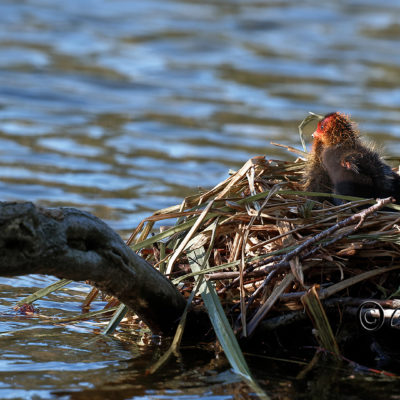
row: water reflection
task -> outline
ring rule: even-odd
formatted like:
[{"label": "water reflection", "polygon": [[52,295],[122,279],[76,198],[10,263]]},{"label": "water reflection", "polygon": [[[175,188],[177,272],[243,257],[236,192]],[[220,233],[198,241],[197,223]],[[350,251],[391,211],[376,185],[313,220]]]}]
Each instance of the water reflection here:
[{"label": "water reflection", "polygon": [[[296,126],[308,110],[323,112],[339,109],[351,112],[366,133],[384,143],[393,155],[398,149],[398,92],[396,88],[399,64],[394,47],[399,31],[396,19],[400,11],[395,1],[380,7],[366,1],[341,2],[323,6],[311,1],[301,6],[290,3],[225,2],[149,1],[143,6],[125,1],[109,2],[50,2],[33,0],[17,3],[6,1],[0,5],[3,33],[0,43],[0,66],[1,176],[3,183],[3,199],[31,200],[58,205],[64,203],[97,211],[119,230],[131,229],[149,210],[171,205],[200,186],[209,187],[225,177],[228,169],[238,167],[252,155],[265,153],[269,156],[290,157],[287,153],[270,145],[269,140],[298,144]],[[112,216],[100,213],[105,203],[115,211]]]},{"label": "water reflection", "polygon": [[[270,141],[299,146],[297,124],[309,110],[322,114],[334,110],[349,111],[367,136],[379,142],[390,155],[400,155],[400,95],[398,79],[400,68],[398,52],[400,5],[394,0],[379,4],[370,0],[339,1],[323,4],[314,0],[299,3],[287,0],[264,2],[249,0],[222,1],[150,0],[143,2],[97,0],[57,2],[45,0],[5,0],[0,3],[0,186],[3,200],[33,201],[48,206],[73,206],[93,212],[126,236],[138,222],[154,210],[180,203],[183,196],[216,184],[227,176],[229,168],[239,168],[248,158],[259,154],[286,159],[294,157],[283,149],[270,145]],[[69,328],[36,330],[34,321],[11,319],[7,312],[16,300],[52,280],[26,277],[14,280],[12,286],[2,279],[1,322],[2,331],[33,326],[29,333],[5,339],[10,349],[5,361],[8,369],[17,368],[16,376],[24,375],[7,383],[7,373],[3,373],[0,388],[2,398],[20,397],[31,396],[50,397],[56,383],[43,390],[38,375],[26,375],[36,362],[47,370],[58,369],[31,356],[40,352],[32,343],[24,347],[30,335],[42,337],[48,351],[55,352],[60,341],[58,334],[71,340],[67,352],[74,361],[81,343],[93,335],[86,325],[78,335]],[[119,353],[111,340],[109,353],[101,353],[106,361],[92,360],[94,369],[113,371],[124,368],[122,360],[132,357],[131,349]],[[62,384],[80,392],[79,388],[96,386],[102,377],[91,372],[91,377],[79,383],[75,378]],[[43,306],[54,312],[72,312],[62,295]],[[230,394],[223,393],[220,398],[232,398]]]}]

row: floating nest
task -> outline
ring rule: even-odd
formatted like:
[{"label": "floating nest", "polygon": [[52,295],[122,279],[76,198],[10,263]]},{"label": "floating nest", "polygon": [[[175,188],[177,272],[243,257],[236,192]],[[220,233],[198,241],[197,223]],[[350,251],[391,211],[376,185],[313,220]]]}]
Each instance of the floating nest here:
[{"label": "floating nest", "polygon": [[[301,349],[323,349],[341,359],[344,355],[360,362],[360,354],[367,354],[368,365],[374,365],[376,358],[397,360],[400,349],[397,336],[400,325],[400,206],[392,203],[392,198],[375,200],[302,191],[307,154],[283,145],[300,156],[294,161],[268,160],[261,156],[250,159],[242,167],[212,189],[184,199],[181,204],[158,211],[141,222],[126,243],[171,280],[188,300],[186,304],[201,313],[191,313],[191,329],[194,314],[200,337],[204,331],[212,332],[204,318],[208,314],[217,337],[234,370],[243,375],[249,374],[241,350],[255,347],[257,354],[288,354],[292,358]],[[104,310],[87,313],[74,319],[101,317],[117,310],[103,333],[112,332],[128,309],[112,297]],[[170,349],[154,366],[153,373],[179,347],[188,307],[183,314]],[[24,306],[71,282],[64,279],[18,302]],[[82,306],[87,311],[99,291],[94,287]],[[333,205],[332,197],[343,200],[341,205]],[[136,324],[133,317],[126,322]],[[327,198],[322,202],[314,199]]]},{"label": "floating nest", "polygon": [[[391,308],[397,308],[396,298],[400,296],[400,280],[397,273],[400,268],[400,206],[391,203],[391,199],[380,200],[356,198],[327,194],[325,202],[314,201],[322,195],[301,190],[305,160],[301,157],[294,161],[267,160],[263,157],[255,157],[211,190],[184,199],[182,204],[158,211],[141,222],[127,243],[173,281],[187,298],[194,289],[199,276],[213,284],[227,316],[235,330],[242,338],[251,337],[254,333],[286,328],[302,320],[317,332],[318,343],[331,351],[336,351],[340,336],[338,328],[343,321],[343,306],[355,323],[357,310],[364,301],[374,299],[378,304]],[[343,204],[336,206],[329,202],[330,196],[343,199]],[[202,298],[196,295],[192,304],[202,307]],[[149,236],[155,229],[161,232]],[[289,342],[295,336],[291,333]]]}]

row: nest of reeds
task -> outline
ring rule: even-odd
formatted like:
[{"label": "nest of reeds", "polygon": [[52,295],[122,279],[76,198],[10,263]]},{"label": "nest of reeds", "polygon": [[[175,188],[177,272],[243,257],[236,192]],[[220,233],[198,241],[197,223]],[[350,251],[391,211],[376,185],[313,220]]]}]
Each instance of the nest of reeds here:
[{"label": "nest of reeds", "polygon": [[[255,157],[245,163],[243,167],[211,190],[187,198],[179,205],[158,211],[141,222],[129,240],[130,245],[173,281],[187,297],[191,293],[199,276],[213,284],[229,320],[233,322],[234,328],[245,336],[252,334],[261,323],[286,324],[288,319],[306,309],[313,324],[319,325],[309,303],[310,296],[320,304],[316,307],[323,313],[322,301],[337,304],[347,303],[355,307],[366,299],[391,300],[400,294],[400,281],[397,277],[400,266],[400,206],[391,204],[391,199],[379,201],[328,195],[323,203],[313,200],[321,195],[302,191],[302,184],[305,161],[301,158],[291,162]],[[346,200],[342,205],[334,206],[329,200],[329,196]],[[195,296],[194,304],[202,305],[201,296]],[[148,237],[156,227],[161,232]],[[203,257],[198,262],[199,251]]]}]

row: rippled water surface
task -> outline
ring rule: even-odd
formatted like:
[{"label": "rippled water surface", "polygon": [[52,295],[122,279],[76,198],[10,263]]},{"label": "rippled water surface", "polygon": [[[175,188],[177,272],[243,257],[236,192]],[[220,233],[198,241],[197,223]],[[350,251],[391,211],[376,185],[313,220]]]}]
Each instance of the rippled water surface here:
[{"label": "rippled water surface", "polygon": [[[367,137],[378,142],[388,155],[400,155],[400,51],[400,3],[394,0],[382,2],[363,0],[324,2],[315,1],[191,0],[148,0],[144,1],[112,0],[61,1],[45,0],[1,0],[0,6],[0,187],[2,200],[32,201],[47,206],[71,206],[87,210],[105,220],[125,237],[141,219],[155,210],[179,203],[184,196],[214,185],[226,177],[230,168],[238,168],[250,157],[261,154],[286,160],[294,156],[272,145],[270,141],[299,146],[297,125],[309,110],[323,114],[336,110],[350,113]],[[159,382],[143,377],[143,372],[157,354],[158,345],[133,342],[122,331],[118,340],[108,339],[92,344],[94,326],[89,323],[52,325],[15,315],[11,308],[18,299],[52,282],[52,278],[35,277],[1,279],[0,326],[2,332],[17,331],[1,336],[3,350],[0,362],[0,398],[89,398],[152,398],[233,398],[238,386],[220,383],[234,379],[218,373],[214,384],[195,370],[209,361],[204,353],[171,366],[170,375],[159,378]],[[87,286],[76,284],[37,305],[44,314],[65,316],[78,314]],[[275,386],[269,381],[268,388],[296,397],[289,380],[278,381]]]}]

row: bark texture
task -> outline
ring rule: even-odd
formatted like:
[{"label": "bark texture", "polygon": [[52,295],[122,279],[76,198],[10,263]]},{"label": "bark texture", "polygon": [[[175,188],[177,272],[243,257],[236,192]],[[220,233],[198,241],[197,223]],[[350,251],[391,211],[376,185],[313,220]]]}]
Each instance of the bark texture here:
[{"label": "bark texture", "polygon": [[185,306],[185,299],[170,282],[147,262],[131,250],[115,232],[102,221],[89,213],[70,208],[45,209],[37,207],[31,203],[16,203],[0,202],[0,276],[13,276],[31,274],[44,274],[78,281],[89,280],[102,290],[114,296],[135,311],[154,333],[167,334],[171,333],[180,317]]}]

